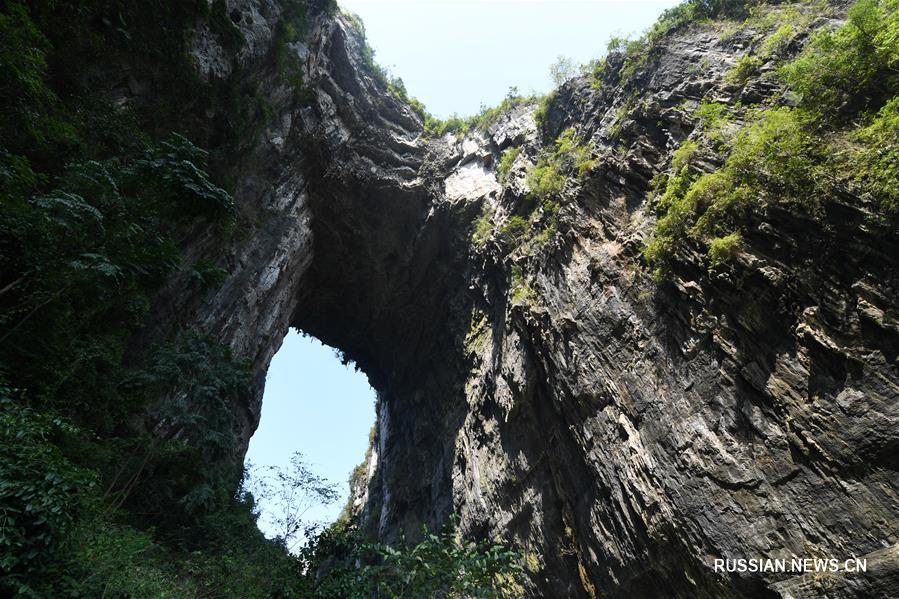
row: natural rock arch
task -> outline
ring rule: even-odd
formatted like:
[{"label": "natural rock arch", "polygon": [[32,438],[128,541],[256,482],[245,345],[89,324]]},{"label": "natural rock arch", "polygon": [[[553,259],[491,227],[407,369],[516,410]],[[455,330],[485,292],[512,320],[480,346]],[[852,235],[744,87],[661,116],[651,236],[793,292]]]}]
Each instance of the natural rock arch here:
[{"label": "natural rock arch", "polygon": [[[160,314],[186,313],[253,363],[259,385],[256,402],[234,408],[244,444],[256,425],[265,369],[289,326],[295,326],[340,349],[368,375],[379,396],[374,475],[366,484],[362,526],[384,539],[459,512],[466,532],[509,539],[532,557],[531,583],[537,596],[651,595],[663,587],[674,596],[761,596],[771,592],[763,577],[716,574],[709,566],[709,556],[761,555],[806,549],[864,555],[896,542],[896,408],[895,333],[876,318],[895,303],[878,290],[879,281],[895,281],[895,245],[867,239],[865,256],[851,251],[863,214],[839,205],[837,245],[806,242],[826,238],[818,223],[784,209],[778,230],[759,229],[755,258],[732,277],[710,278],[698,258],[683,262],[674,283],[659,290],[640,269],[640,248],[653,222],[645,203],[651,180],[694,126],[677,107],[708,94],[727,94],[724,76],[739,49],[708,30],[689,30],[665,40],[658,57],[639,74],[643,102],[624,117],[617,116],[629,102],[623,91],[575,80],[559,90],[549,108],[544,132],[535,127],[532,104],[516,107],[483,133],[425,140],[421,120],[406,102],[390,93],[363,59],[362,40],[348,20],[314,12],[309,34],[297,48],[312,97],[301,100],[265,68],[249,76],[276,116],[238,164],[237,198],[250,235],[225,250],[232,275],[221,292],[198,301],[168,293]],[[470,244],[471,226],[486,205],[502,220],[526,200],[520,165],[504,192],[491,180],[501,152],[515,144],[534,160],[546,142],[571,125],[598,144],[601,163],[584,185],[568,188],[565,230],[531,255],[512,255],[498,242],[479,249]],[[253,36],[246,61],[261,60],[278,11],[246,0],[240,27]],[[514,266],[540,292],[536,302],[514,298]],[[897,568],[857,582],[858,589],[889,588]],[[762,98],[772,90],[761,80],[749,83],[743,93]],[[197,239],[193,251],[208,251],[211,241]],[[801,589],[808,581],[793,580],[780,590]],[[709,66],[700,73],[690,67],[702,60]]]}]

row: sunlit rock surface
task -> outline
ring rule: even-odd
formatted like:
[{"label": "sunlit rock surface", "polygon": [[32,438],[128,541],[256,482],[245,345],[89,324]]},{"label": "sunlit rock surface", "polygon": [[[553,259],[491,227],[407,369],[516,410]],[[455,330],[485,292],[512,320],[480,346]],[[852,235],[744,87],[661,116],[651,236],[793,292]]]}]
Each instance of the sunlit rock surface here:
[{"label": "sunlit rock surface", "polygon": [[[378,393],[378,427],[363,488],[354,489],[360,527],[385,541],[458,513],[467,536],[503,539],[521,550],[528,565],[529,597],[838,597],[899,596],[899,475],[897,281],[896,239],[880,237],[857,206],[834,203],[818,221],[781,207],[753,232],[733,267],[710,275],[700,253],[679,256],[670,284],[654,284],[642,264],[641,248],[655,221],[647,202],[653,176],[669,166],[671,152],[697,125],[690,113],[703,97],[729,103],[759,101],[773,92],[770,80],[758,77],[737,91],[723,78],[748,44],[738,36],[724,42],[715,24],[696,26],[667,39],[660,56],[636,73],[642,93],[634,101],[613,85],[595,88],[583,77],[565,84],[549,107],[545,137],[535,128],[533,104],[516,107],[484,132],[427,139],[419,114],[387,90],[363,59],[362,40],[347,18],[329,16],[311,2],[309,32],[289,49],[303,62],[305,94],[296,94],[265,65],[279,11],[275,2],[232,0],[228,5],[249,42],[233,62],[199,30],[192,51],[201,74],[220,76],[237,64],[273,113],[260,137],[230,168],[246,230],[222,251],[232,276],[220,292],[204,298],[182,297],[175,283],[159,301],[159,317],[194,320],[252,362],[260,384],[256,403],[234,410],[244,444],[257,426],[265,369],[290,325],[340,349],[367,374]],[[526,198],[525,170],[563,129],[570,127],[595,145],[599,163],[584,183],[566,187],[560,231],[538,247],[509,252],[496,233]],[[800,577],[774,573],[715,573],[714,558],[795,557],[870,557],[868,574]],[[514,144],[523,148],[503,189],[494,172],[503,151]],[[479,245],[471,241],[474,222],[483,213],[493,220],[494,233]],[[516,294],[513,267],[517,267],[530,293]]]}]

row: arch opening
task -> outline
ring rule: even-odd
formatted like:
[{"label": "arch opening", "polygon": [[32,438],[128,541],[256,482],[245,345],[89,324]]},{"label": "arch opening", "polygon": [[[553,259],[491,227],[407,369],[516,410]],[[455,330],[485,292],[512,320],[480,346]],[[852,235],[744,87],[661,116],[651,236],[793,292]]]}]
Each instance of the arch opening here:
[{"label": "arch opening", "polygon": [[[258,527],[268,538],[287,537],[287,546],[294,549],[304,541],[302,531],[290,533],[288,519],[323,526],[333,523],[340,515],[349,497],[348,478],[355,467],[363,460],[370,441],[370,434],[375,421],[375,394],[365,374],[346,362],[339,351],[293,328],[285,337],[282,346],[273,358],[268,371],[259,426],[250,441],[245,460],[247,487],[255,495],[259,512]],[[309,473],[320,477],[337,492],[332,501],[323,501],[321,497],[283,496],[275,474],[300,474],[296,468],[307,468]]]}]

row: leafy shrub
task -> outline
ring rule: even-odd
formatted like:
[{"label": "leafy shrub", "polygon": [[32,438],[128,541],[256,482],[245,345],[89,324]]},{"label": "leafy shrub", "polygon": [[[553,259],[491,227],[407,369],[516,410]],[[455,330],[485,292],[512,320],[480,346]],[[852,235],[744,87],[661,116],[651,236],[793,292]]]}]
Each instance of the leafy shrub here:
[{"label": "leafy shrub", "polygon": [[871,193],[877,200],[880,209],[887,219],[899,216],[899,97],[894,97],[880,110],[867,126],[860,129],[855,136],[859,143],[850,154],[848,159],[847,170],[855,173],[855,180]]},{"label": "leafy shrub", "polygon": [[800,115],[789,107],[765,110],[737,135],[730,155],[718,171],[698,176],[689,164],[698,149],[696,142],[686,141],[672,156],[672,173],[667,179],[665,190],[657,204],[661,214],[657,221],[655,233],[643,252],[658,277],[663,275],[674,251],[691,236],[704,237],[721,233],[723,229],[739,225],[744,219],[743,212],[765,202],[782,201],[798,202],[813,209],[822,190],[818,174],[823,157],[819,142],[806,130]]},{"label": "leafy shrub", "polygon": [[76,568],[75,573],[79,574],[77,582],[71,583],[72,590],[89,595],[124,596],[138,598],[188,599],[197,596],[198,590],[194,582],[180,579],[176,568],[168,561],[170,557],[162,546],[156,542],[150,533],[97,517],[83,520],[73,535],[71,559]]},{"label": "leafy shrub", "polygon": [[735,65],[726,75],[726,80],[732,83],[740,84],[744,84],[750,77],[754,75],[763,64],[763,60],[759,56],[751,55],[744,55],[738,59]]},{"label": "leafy shrub", "polygon": [[[892,70],[899,59],[893,39],[899,39],[899,0],[860,0],[850,9],[848,22],[835,30],[817,31],[800,57],[779,69],[790,87],[801,94],[801,104],[797,108],[782,107],[757,110],[735,137],[730,154],[715,172],[700,176],[684,166],[683,153],[675,156],[670,174],[660,179],[665,189],[657,205],[659,212],[655,233],[643,251],[656,276],[663,276],[678,248],[690,238],[708,242],[713,267],[734,254],[740,243],[739,231],[751,211],[759,215],[759,208],[771,202],[790,202],[815,216],[821,204],[836,194],[874,202],[875,218],[893,227],[899,207],[895,190],[899,188],[897,141],[899,104],[896,100],[899,78]],[[704,126],[720,119],[720,109],[704,104],[699,112]],[[770,51],[793,33],[783,25],[766,42]],[[692,156],[693,149],[680,150]],[[854,122],[846,119],[855,114]]]},{"label": "leafy shrub", "polygon": [[[214,34],[221,38],[237,31],[217,0],[210,11],[205,2],[7,3],[0,15],[0,96],[9,110],[0,115],[0,369],[17,391],[0,388],[0,595],[177,597],[184,596],[304,596],[295,563],[282,546],[266,541],[256,528],[251,499],[233,496],[240,474],[234,466],[233,410],[246,403],[247,368],[218,343],[183,332],[179,343],[163,343],[149,357],[128,343],[145,319],[152,297],[182,265],[174,239],[204,227],[213,235],[229,227],[235,216],[233,199],[206,172],[209,155],[182,136],[168,133],[209,98],[209,86],[198,83],[185,49],[187,28],[206,18]],[[135,76],[159,91],[152,105],[118,109],[105,99],[104,81],[95,75],[109,64],[128,64]],[[220,283],[223,275],[202,258],[193,268],[207,287]]]},{"label": "leafy shrub", "polygon": [[709,243],[709,248],[708,253],[710,261],[710,268],[717,267],[736,256],[742,238],[739,232],[735,232],[725,236],[712,239]]},{"label": "leafy shrub", "polygon": [[370,544],[350,528],[333,527],[325,531],[300,551],[305,572],[316,573],[311,582],[310,596],[322,599],[366,599],[373,596],[413,599],[481,597],[487,599],[499,599],[519,597],[523,594],[522,573],[518,555],[499,544],[485,542],[477,543],[463,541],[457,533],[455,519],[450,519],[438,533],[423,531],[424,539],[412,545],[403,539],[392,545]]},{"label": "leafy shrub", "polygon": [[521,153],[521,147],[511,147],[502,156],[496,168],[499,181],[504,184],[507,182],[510,172],[515,161]]},{"label": "leafy shrub", "polygon": [[765,39],[760,49],[761,56],[769,57],[782,51],[788,45],[795,33],[795,27],[791,24],[785,23]]},{"label": "leafy shrub", "polygon": [[511,295],[511,301],[516,304],[534,303],[536,297],[536,293],[530,286],[527,281],[522,268],[518,265],[513,265],[510,289]]},{"label": "leafy shrub", "polygon": [[61,147],[75,145],[75,133],[70,124],[60,117],[60,110],[56,96],[44,83],[47,76],[47,53],[50,48],[50,42],[31,19],[27,9],[21,4],[10,2],[7,8],[8,12],[0,12],[0,101],[5,108],[0,113],[0,128],[2,143],[14,153],[20,153],[27,149],[41,154],[64,151]]},{"label": "leafy shrub", "polygon": [[[615,53],[623,54],[622,65],[617,74],[622,84],[626,85],[643,66],[654,60],[659,51],[661,41],[670,34],[694,23],[720,16],[738,17],[746,14],[753,2],[744,0],[688,0],[664,11],[660,17],[643,35],[636,39],[613,37],[608,44],[607,50],[610,54]],[[599,87],[598,82],[594,82],[594,87]],[[603,72],[601,76],[607,76],[608,72]]]},{"label": "leafy shrub", "polygon": [[884,103],[894,94],[899,81],[896,66],[899,62],[899,0],[859,0],[850,8],[848,22],[835,30],[824,29],[817,31],[798,59],[782,67],[780,73],[794,91],[801,95],[802,107],[828,120],[848,116]]},{"label": "leafy shrub", "polygon": [[528,171],[527,182],[532,194],[537,197],[545,197],[554,196],[562,192],[567,181],[568,177],[561,171],[557,165],[546,160],[542,160]]},{"label": "leafy shrub", "polygon": [[23,406],[8,387],[0,386],[0,566],[5,574],[0,580],[0,589],[11,594],[34,594],[33,585],[49,572],[61,552],[63,541],[72,529],[80,510],[79,495],[94,482],[89,472],[71,463],[51,441],[58,436],[76,434],[78,430],[61,418],[43,415]]},{"label": "leafy shrub", "polygon": [[493,232],[493,219],[495,211],[489,205],[485,205],[480,216],[476,219],[472,233],[472,241],[475,246],[480,248],[485,247],[489,239]]},{"label": "leafy shrub", "polygon": [[545,132],[550,108],[550,107],[555,97],[555,92],[550,92],[550,93],[540,98],[536,109],[535,109],[533,117],[538,130]]},{"label": "leafy shrub", "polygon": [[703,101],[696,110],[696,116],[700,119],[701,127],[717,140],[721,140],[721,129],[730,123],[731,119],[730,113],[731,109],[728,105],[718,102],[711,102]]},{"label": "leafy shrub", "polygon": [[582,144],[573,128],[569,128],[562,133],[555,143],[555,150],[542,157],[528,172],[527,181],[533,195],[539,198],[545,198],[558,195],[563,189],[570,173],[577,179],[583,178],[596,164],[596,160],[592,158],[593,148],[588,145]]},{"label": "leafy shrub", "polygon": [[339,496],[335,485],[314,472],[299,452],[295,452],[290,458],[289,464],[286,468],[276,467],[255,468],[250,475],[251,484],[247,485],[257,499],[257,504],[263,506],[263,517],[270,530],[276,530],[277,541],[292,550],[304,541],[305,535],[317,524],[304,519],[306,512],[312,507],[318,505],[327,505],[335,502]]},{"label": "leafy shrub", "polygon": [[494,107],[483,106],[478,114],[465,118],[455,115],[445,120],[440,120],[428,114],[425,119],[425,135],[432,137],[439,137],[449,133],[454,133],[458,136],[463,136],[471,130],[477,129],[485,131],[496,122],[502,115],[507,113],[515,107],[532,102],[536,99],[531,96],[519,96],[516,89],[512,89],[505,99],[498,105]]},{"label": "leafy shrub", "polygon": [[504,243],[509,246],[515,247],[521,244],[531,235],[532,229],[531,223],[525,218],[519,215],[514,215],[509,217],[500,229],[500,235]]},{"label": "leafy shrub", "polygon": [[[131,161],[89,161],[68,165],[51,191],[33,193],[33,185],[41,185],[42,178],[32,172],[26,159],[0,151],[0,176],[11,184],[0,193],[4,200],[0,209],[0,265],[6,275],[5,292],[0,297],[0,323],[5,329],[0,347],[0,362],[17,370],[17,385],[27,388],[39,399],[49,401],[78,368],[78,385],[68,385],[64,408],[95,423],[117,421],[129,407],[109,380],[121,365],[124,342],[148,307],[149,296],[179,265],[181,259],[169,234],[176,224],[205,214],[215,219],[230,218],[234,205],[229,195],[211,182],[202,167],[206,154],[178,135],[149,149],[143,156]],[[40,338],[45,352],[39,360],[33,358],[33,341]]]},{"label": "leafy shrub", "polygon": [[559,55],[555,61],[549,67],[550,76],[555,86],[560,87],[566,82],[576,76],[577,70],[575,64],[571,58]]}]

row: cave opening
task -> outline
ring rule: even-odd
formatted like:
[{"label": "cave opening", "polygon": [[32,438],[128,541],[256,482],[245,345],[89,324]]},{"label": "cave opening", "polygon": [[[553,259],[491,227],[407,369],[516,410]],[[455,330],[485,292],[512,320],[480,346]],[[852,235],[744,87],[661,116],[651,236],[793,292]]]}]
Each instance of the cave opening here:
[{"label": "cave opening", "polygon": [[[256,495],[260,529],[267,537],[284,536],[284,519],[288,514],[297,517],[307,524],[327,525],[335,521],[346,504],[349,492],[347,481],[352,469],[363,461],[375,419],[375,394],[365,374],[346,361],[339,351],[296,329],[290,329],[268,370],[259,426],[250,441],[245,463],[248,475],[247,488]],[[272,473],[287,473],[298,454],[309,471],[333,484],[338,494],[334,501],[322,502],[317,499],[293,498],[293,506],[272,487]],[[298,535],[295,545],[303,541],[302,535]],[[261,488],[264,483],[270,487],[266,492]]]}]

